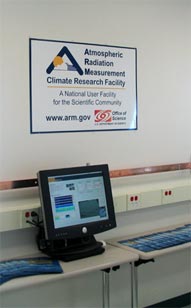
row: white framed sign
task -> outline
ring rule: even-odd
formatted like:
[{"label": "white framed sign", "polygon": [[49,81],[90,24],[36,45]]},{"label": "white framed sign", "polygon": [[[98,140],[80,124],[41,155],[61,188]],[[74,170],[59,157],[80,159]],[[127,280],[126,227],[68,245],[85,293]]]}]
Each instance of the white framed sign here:
[{"label": "white framed sign", "polygon": [[30,129],[31,133],[48,133],[69,132],[102,131],[125,130],[137,130],[137,52],[136,48],[103,45],[49,40],[31,38],[29,41],[30,53]]}]

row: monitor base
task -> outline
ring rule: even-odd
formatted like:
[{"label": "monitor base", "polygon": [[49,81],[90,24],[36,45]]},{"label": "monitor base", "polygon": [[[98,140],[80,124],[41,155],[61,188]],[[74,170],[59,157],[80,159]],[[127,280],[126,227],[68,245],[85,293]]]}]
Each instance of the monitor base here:
[{"label": "monitor base", "polygon": [[69,239],[57,240],[46,240],[42,234],[42,232],[40,232],[37,237],[37,243],[39,250],[51,257],[53,259],[61,260],[67,262],[92,256],[99,255],[97,254],[102,254],[105,250],[102,242],[98,242],[93,235],[80,238]]}]

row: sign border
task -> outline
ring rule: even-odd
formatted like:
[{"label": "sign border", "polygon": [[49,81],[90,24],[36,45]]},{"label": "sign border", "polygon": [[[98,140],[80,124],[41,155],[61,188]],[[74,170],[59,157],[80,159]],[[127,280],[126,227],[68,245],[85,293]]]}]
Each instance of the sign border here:
[{"label": "sign border", "polygon": [[[29,87],[30,107],[30,134],[44,134],[61,133],[92,132],[98,132],[125,131],[134,131],[138,130],[138,98],[137,79],[137,48],[133,47],[129,47],[112,45],[108,45],[92,43],[77,42],[48,39],[33,38],[29,38]],[[136,104],[135,102],[136,116],[136,127],[134,128],[119,128],[103,129],[95,130],[97,129],[85,130],[70,130],[64,131],[66,130],[50,131],[33,131],[33,126],[32,105],[32,56],[32,41],[40,41],[53,42],[64,43],[80,45],[86,45],[108,47],[124,49],[133,49],[135,52],[135,96]]]}]

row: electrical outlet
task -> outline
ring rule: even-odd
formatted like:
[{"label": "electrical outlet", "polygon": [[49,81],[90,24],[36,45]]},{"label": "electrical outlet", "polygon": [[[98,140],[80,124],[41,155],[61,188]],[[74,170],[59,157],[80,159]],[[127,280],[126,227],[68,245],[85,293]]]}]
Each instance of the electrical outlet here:
[{"label": "electrical outlet", "polygon": [[162,192],[162,204],[166,204],[174,202],[174,190],[171,188],[165,188],[167,189],[163,189]]},{"label": "electrical outlet", "polygon": [[190,193],[190,187],[189,185],[185,185],[185,186],[174,187],[169,189],[163,189],[162,192],[162,204],[169,203],[179,202],[183,201],[190,200],[189,191]]},{"label": "electrical outlet", "polygon": [[32,223],[32,220],[37,221],[38,221],[38,216],[40,220],[41,219],[40,208],[31,208],[33,209],[29,209],[21,210],[20,219],[21,217],[20,222],[20,227],[23,228],[27,228],[32,226],[33,225],[29,223],[26,221],[31,221]]},{"label": "electrical outlet", "polygon": [[127,209],[130,210],[134,210],[140,208],[141,208],[141,195],[137,193],[133,194],[128,194],[127,197]]}]

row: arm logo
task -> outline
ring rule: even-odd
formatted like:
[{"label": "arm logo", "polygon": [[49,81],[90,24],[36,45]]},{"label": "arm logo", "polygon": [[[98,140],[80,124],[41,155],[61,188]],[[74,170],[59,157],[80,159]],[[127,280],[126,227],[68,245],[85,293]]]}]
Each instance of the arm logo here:
[{"label": "arm logo", "polygon": [[66,46],[64,46],[57,55],[52,62],[51,62],[46,71],[47,73],[48,74],[49,74],[58,66],[63,64],[64,63],[63,56],[66,55],[70,62],[71,63],[66,63],[66,70],[69,71],[76,71],[80,74],[78,75],[83,75],[83,71],[78,63],[73,56],[69,50]]}]

